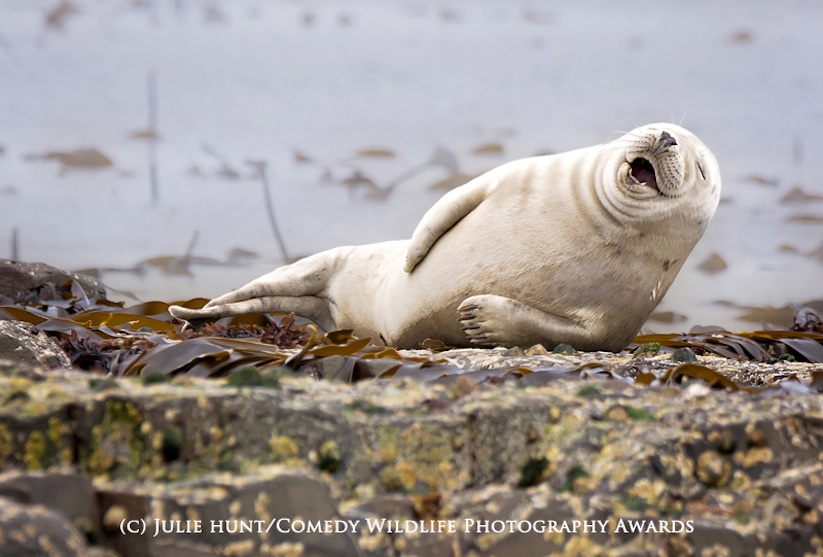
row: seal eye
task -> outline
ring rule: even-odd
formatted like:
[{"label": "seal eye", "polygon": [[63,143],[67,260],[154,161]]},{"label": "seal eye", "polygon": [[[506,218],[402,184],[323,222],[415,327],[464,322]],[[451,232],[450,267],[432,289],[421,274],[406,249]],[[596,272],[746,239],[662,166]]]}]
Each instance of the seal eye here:
[{"label": "seal eye", "polygon": [[658,189],[655,171],[653,165],[646,159],[642,158],[638,158],[630,163],[631,169],[631,176],[634,181],[639,184],[644,184],[654,189]]},{"label": "seal eye", "polygon": [[704,171],[702,167],[699,162],[696,162],[697,169],[698,169],[704,181],[705,179],[706,181],[706,176]]}]

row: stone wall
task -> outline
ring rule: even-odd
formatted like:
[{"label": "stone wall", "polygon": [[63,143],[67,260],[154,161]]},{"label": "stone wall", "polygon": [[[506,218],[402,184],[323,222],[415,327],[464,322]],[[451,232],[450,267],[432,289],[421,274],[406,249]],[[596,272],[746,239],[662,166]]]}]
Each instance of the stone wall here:
[{"label": "stone wall", "polygon": [[146,556],[263,555],[691,555],[820,554],[823,543],[823,395],[772,390],[757,394],[711,389],[697,381],[686,386],[644,387],[612,379],[564,379],[539,387],[514,382],[480,383],[461,378],[444,385],[409,380],[369,381],[351,385],[284,376],[264,387],[231,387],[224,381],[183,377],[157,384],[5,362],[0,365],[0,555],[40,555],[38,548],[52,547],[58,555],[84,555],[84,545],[101,555]]}]

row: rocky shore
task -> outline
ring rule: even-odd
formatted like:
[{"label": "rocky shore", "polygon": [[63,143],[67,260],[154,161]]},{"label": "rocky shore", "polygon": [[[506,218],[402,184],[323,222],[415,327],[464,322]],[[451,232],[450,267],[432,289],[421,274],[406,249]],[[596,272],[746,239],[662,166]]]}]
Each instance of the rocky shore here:
[{"label": "rocky shore", "polygon": [[[497,385],[455,380],[451,385],[427,384],[411,380],[365,382],[351,385],[284,376],[268,387],[233,387],[224,380],[185,378],[149,385],[138,379],[106,379],[72,370],[49,370],[7,360],[0,365],[0,488],[4,555],[83,555],[85,546],[109,547],[120,555],[584,555],[609,551],[616,555],[697,554],[754,555],[757,549],[779,555],[816,554],[823,538],[823,395],[776,391],[765,396],[711,389],[702,384],[649,388],[606,379],[564,379],[537,388],[508,381]],[[298,534],[287,523],[263,533],[250,525],[244,533],[226,523],[266,525],[275,519],[360,521],[356,532]],[[429,520],[456,521],[455,532],[368,531],[366,519],[408,520],[424,530]],[[664,521],[647,533],[615,532],[620,520]],[[597,531],[563,531],[578,521],[608,521],[609,526]],[[690,525],[691,532],[667,533],[677,522]],[[554,532],[532,531],[552,521],[558,525]],[[517,521],[513,532],[504,521]]]},{"label": "rocky shore", "polygon": [[[476,374],[450,373],[433,382],[430,368],[419,377],[365,380],[354,384],[302,376],[281,367],[261,372],[249,368],[226,378],[199,378],[191,375],[114,377],[72,369],[51,339],[22,322],[0,321],[0,522],[0,555],[194,556],[335,555],[367,556],[514,555],[823,555],[823,364],[786,361],[751,362],[701,354],[686,364],[669,354],[556,354],[540,349],[421,351],[403,353],[402,357],[430,357]],[[680,381],[641,381],[694,363],[729,378],[728,386],[682,372]]]}]

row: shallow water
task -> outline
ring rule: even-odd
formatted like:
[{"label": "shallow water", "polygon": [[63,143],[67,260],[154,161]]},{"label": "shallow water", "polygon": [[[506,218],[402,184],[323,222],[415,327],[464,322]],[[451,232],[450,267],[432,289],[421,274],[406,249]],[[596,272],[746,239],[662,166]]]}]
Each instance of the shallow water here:
[{"label": "shallow water", "polygon": [[[377,200],[383,190],[345,186],[344,181],[358,171],[381,187],[431,159],[438,147],[453,155],[460,172],[473,174],[536,152],[556,152],[607,141],[636,125],[656,121],[681,121],[713,149],[723,169],[723,204],[659,309],[687,316],[677,323],[649,323],[652,330],[686,330],[694,324],[714,324],[736,329],[758,327],[758,323],[738,321],[739,306],[781,306],[823,298],[823,256],[808,255],[823,246],[823,201],[781,202],[793,188],[823,197],[823,70],[821,66],[823,5],[816,1],[748,2],[747,9],[711,2],[647,2],[425,1],[159,1],[93,0],[61,2],[0,0],[0,256],[12,257],[13,229],[17,230],[17,256],[66,268],[130,268],[151,257],[184,255],[196,233],[192,255],[225,263],[232,247],[258,253],[244,266],[183,264],[189,275],[169,274],[148,265],[144,273],[103,272],[107,285],[143,298],[176,299],[219,294],[283,263],[269,225],[261,183],[247,159],[267,161],[277,220],[290,256],[337,246],[408,237],[424,211],[443,193],[429,188],[450,174],[445,165],[430,165]],[[94,147],[113,161],[111,168],[75,168],[32,156]],[[711,274],[698,268],[714,252],[729,266]],[[133,137],[154,125],[159,141]],[[393,157],[357,155],[365,149],[382,149]],[[157,100],[153,123],[149,108],[150,90]]]}]

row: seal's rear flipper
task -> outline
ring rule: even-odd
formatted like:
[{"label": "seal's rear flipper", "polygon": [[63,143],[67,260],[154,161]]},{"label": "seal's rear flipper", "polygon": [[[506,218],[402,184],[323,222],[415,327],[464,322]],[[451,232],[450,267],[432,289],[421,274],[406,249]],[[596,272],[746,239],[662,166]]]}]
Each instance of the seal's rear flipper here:
[{"label": "seal's rear flipper", "polygon": [[196,322],[200,324],[222,318],[251,313],[293,313],[311,320],[324,330],[333,330],[337,328],[331,315],[327,304],[323,299],[313,296],[262,296],[241,301],[208,305],[201,309],[191,309],[178,306],[170,306],[168,310],[173,317],[190,323],[193,328]]}]

